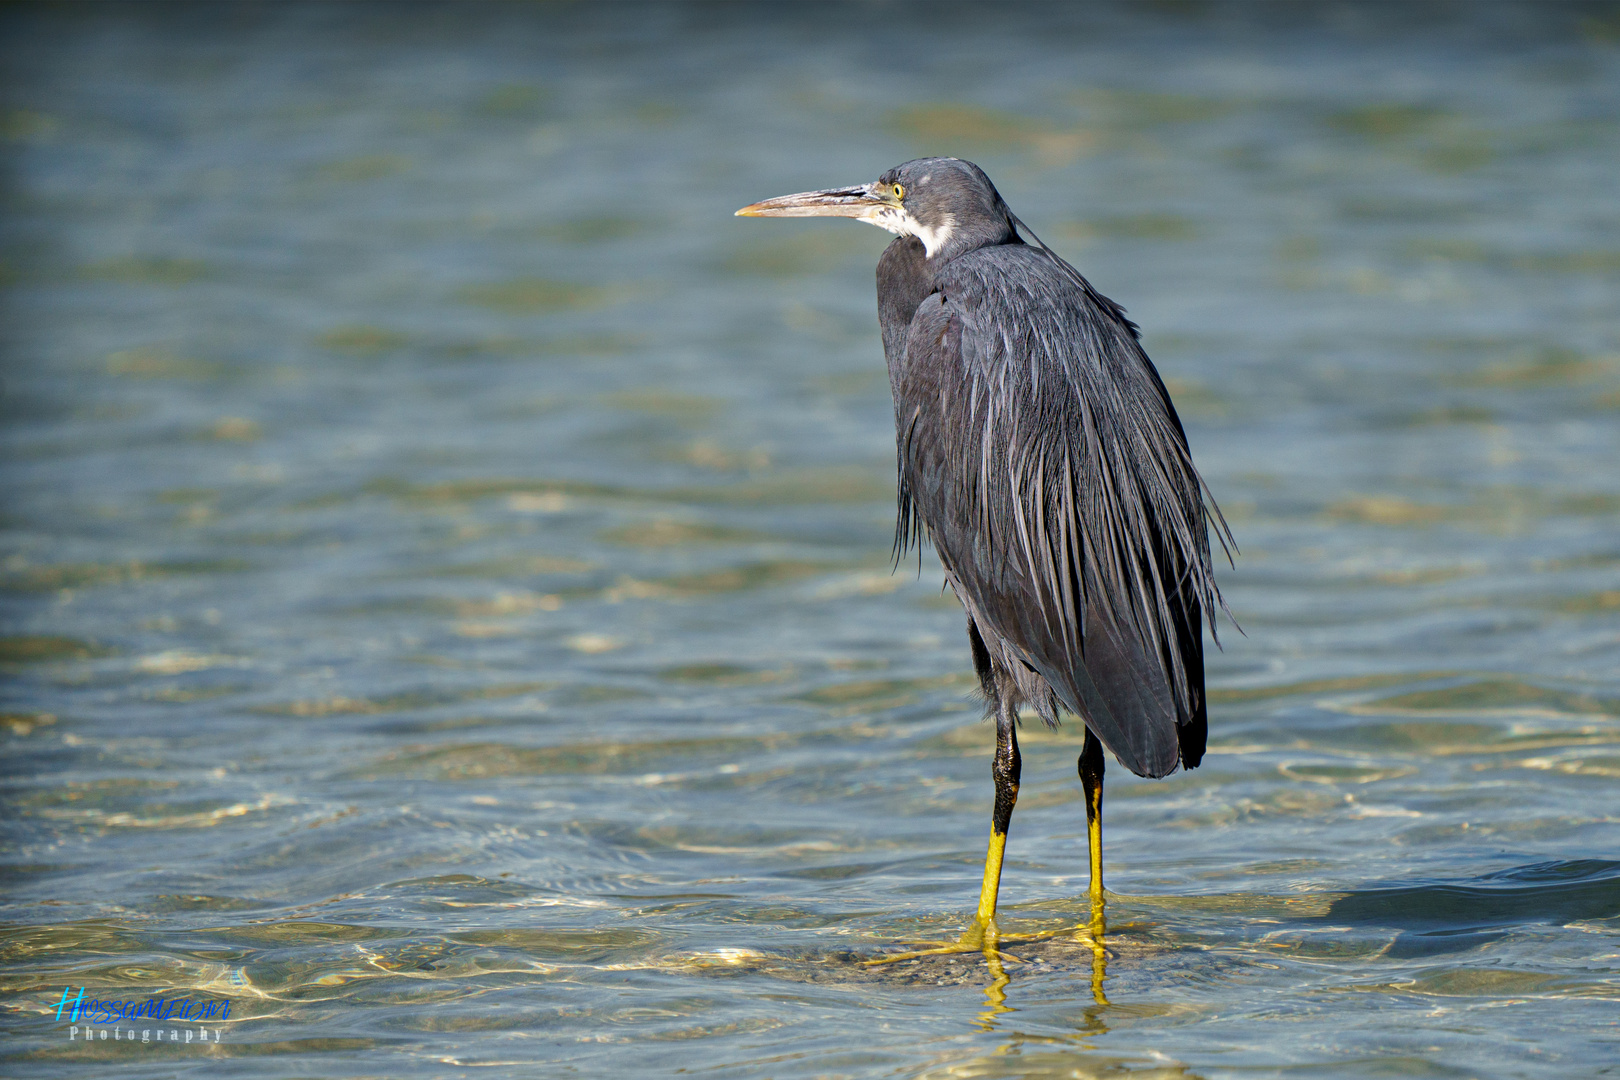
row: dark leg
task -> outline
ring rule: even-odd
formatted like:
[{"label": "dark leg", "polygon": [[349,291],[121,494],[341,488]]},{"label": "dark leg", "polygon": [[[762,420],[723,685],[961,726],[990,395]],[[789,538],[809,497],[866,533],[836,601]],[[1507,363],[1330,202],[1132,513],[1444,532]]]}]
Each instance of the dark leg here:
[{"label": "dark leg", "polygon": [[1101,825],[1105,762],[1101,743],[1088,727],[1082,752],[1078,761],[1078,769],[1084,792],[1086,806],[1090,860],[1090,882],[1089,895],[1094,907],[1099,906],[1103,901]]},{"label": "dark leg", "polygon": [[[1000,934],[995,917],[1007,833],[1019,790],[1021,762],[1016,735],[1017,697],[1001,692],[1001,685],[1011,685],[1004,673],[998,674],[979,631],[970,617],[967,627],[975,664],[985,698],[996,712],[996,750],[991,769],[995,787],[991,834],[987,851],[979,904],[974,920],[956,942],[864,961],[871,966],[926,956],[982,950],[996,980],[988,991],[995,1012],[999,1012],[1008,978],[1001,966],[1000,944],[1008,939]],[[1040,940],[1051,933],[1030,937],[1019,937],[1011,940]],[[919,941],[911,944],[928,945],[932,943]]]},{"label": "dark leg", "polygon": [[1007,702],[998,709],[996,751],[992,766],[995,794],[992,821],[992,830],[987,852],[976,925],[981,929],[993,923],[996,907],[1007,832],[1017,797],[1021,772],[1021,761],[1016,738],[1016,710]]},{"label": "dark leg", "polygon": [[1093,954],[1093,970],[1092,987],[1095,1000],[1100,1004],[1108,1004],[1102,986],[1106,975],[1106,952],[1103,942],[1105,927],[1104,909],[1105,903],[1102,874],[1102,846],[1101,825],[1105,763],[1102,745],[1088,727],[1078,766],[1086,803],[1090,865],[1090,881],[1089,894],[1091,917],[1087,935]]}]

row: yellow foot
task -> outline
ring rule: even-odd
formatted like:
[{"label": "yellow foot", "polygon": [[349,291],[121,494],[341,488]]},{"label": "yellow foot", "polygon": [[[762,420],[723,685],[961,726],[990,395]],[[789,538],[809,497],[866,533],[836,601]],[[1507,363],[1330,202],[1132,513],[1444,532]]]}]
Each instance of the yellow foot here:
[{"label": "yellow foot", "polygon": [[999,945],[1003,939],[997,935],[985,933],[985,927],[971,926],[957,941],[944,943],[928,941],[906,941],[899,944],[919,945],[927,947],[862,961],[865,966],[881,965],[930,956],[975,953],[980,953],[995,960],[1023,963],[1018,957],[1001,951]]},{"label": "yellow foot", "polygon": [[988,960],[1024,963],[1021,959],[1000,949],[1002,944],[1017,944],[1044,941],[1071,931],[1066,929],[1023,934],[1002,934],[992,918],[988,924],[974,921],[956,941],[944,943],[924,940],[905,940],[897,944],[924,946],[926,947],[864,961],[864,965],[873,966],[937,955],[963,954],[973,952],[983,953]]}]

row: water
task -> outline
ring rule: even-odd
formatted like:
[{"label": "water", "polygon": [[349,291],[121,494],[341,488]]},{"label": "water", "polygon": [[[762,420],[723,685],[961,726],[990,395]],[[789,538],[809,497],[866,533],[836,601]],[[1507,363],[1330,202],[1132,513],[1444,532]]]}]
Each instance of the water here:
[{"label": "water", "polygon": [[[742,1077],[1297,1076],[1565,1077],[1613,1072],[1620,979],[1620,469],[1620,213],[1615,206],[1620,20],[1606,7],[1213,7],[1168,4],[1074,10],[905,7],[13,8],[4,15],[4,318],[5,1070],[9,1076],[469,1076],[711,1074]],[[903,939],[953,936],[974,905],[990,803],[991,730],[977,719],[961,616],[930,559],[891,575],[892,431],[870,280],[885,235],[854,223],[737,221],[733,208],[775,194],[867,179],[907,157],[944,151],[979,160],[1023,218],[1138,318],[1243,551],[1221,582],[1238,621],[1210,662],[1212,753],[1199,771],[1151,782],[1109,773],[1107,1005],[1092,997],[1090,953],[1061,936],[1020,947],[998,994],[981,958],[863,967]],[[1002,894],[1007,929],[1058,930],[1083,917],[1086,859],[1073,725],[1024,729],[1025,773]],[[66,986],[99,998],[230,1001],[217,1045],[81,1041],[54,1014]]]}]

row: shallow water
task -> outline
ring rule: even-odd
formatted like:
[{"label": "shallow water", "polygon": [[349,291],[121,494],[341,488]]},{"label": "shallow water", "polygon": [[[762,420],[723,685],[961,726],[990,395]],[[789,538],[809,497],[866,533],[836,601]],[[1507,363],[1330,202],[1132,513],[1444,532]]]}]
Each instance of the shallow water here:
[{"label": "shallow water", "polygon": [[[1082,9],[409,8],[21,9],[3,15],[6,178],[0,240],[4,357],[4,1058],[7,1075],[430,1076],[713,1074],[724,1076],[1569,1077],[1613,1070],[1620,985],[1620,397],[1619,22],[1610,8],[1166,6]],[[870,282],[885,235],[847,222],[744,222],[730,210],[765,196],[865,179],[923,152],[977,159],[1023,218],[1139,320],[1243,552],[1220,580],[1235,616],[1210,664],[1212,752],[1200,770],[1157,782],[1109,773],[1107,1004],[1093,997],[1091,951],[1062,934],[1015,947],[1000,991],[979,957],[865,966],[904,939],[954,936],[975,902],[989,808],[991,729],[978,720],[961,615],[930,559],[891,574],[892,430]],[[1030,727],[1002,897],[1007,930],[1058,931],[1083,918],[1086,854],[1074,725]],[[230,1001],[209,1046],[73,1039],[56,1011],[65,986],[102,998]]]}]

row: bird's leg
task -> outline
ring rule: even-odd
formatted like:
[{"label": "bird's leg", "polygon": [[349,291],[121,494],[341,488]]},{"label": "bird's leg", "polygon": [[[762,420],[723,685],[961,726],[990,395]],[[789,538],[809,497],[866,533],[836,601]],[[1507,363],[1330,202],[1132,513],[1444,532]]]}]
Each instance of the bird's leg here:
[{"label": "bird's leg", "polygon": [[1000,953],[998,946],[1002,938],[995,921],[995,914],[1007,834],[1017,797],[1021,772],[1021,761],[1016,738],[1016,705],[1010,701],[1003,701],[997,711],[997,744],[992,766],[995,794],[991,833],[986,856],[979,903],[974,920],[956,942],[928,949],[882,957],[865,963],[871,964],[886,963],[928,955],[981,951],[994,960],[1017,959]]},{"label": "bird's leg", "polygon": [[1107,956],[1103,938],[1106,928],[1104,912],[1105,898],[1102,876],[1102,842],[1101,825],[1105,763],[1101,743],[1088,727],[1078,766],[1086,803],[1090,872],[1089,896],[1091,915],[1084,937],[1093,954],[1092,991],[1097,1004],[1109,1004],[1103,992]]},{"label": "bird's leg", "polygon": [[995,916],[1007,834],[1017,798],[1021,773],[1021,760],[1016,737],[1016,707],[1004,702],[997,713],[997,743],[992,769],[995,791],[991,833],[988,845],[978,907],[974,923],[963,935],[963,943],[980,942],[993,946],[997,936]]},{"label": "bird's leg", "polygon": [[1078,765],[1078,770],[1085,796],[1090,864],[1089,898],[1093,909],[1094,918],[1099,917],[1104,903],[1104,892],[1102,876],[1102,845],[1101,824],[1105,762],[1101,743],[1088,727]]}]

